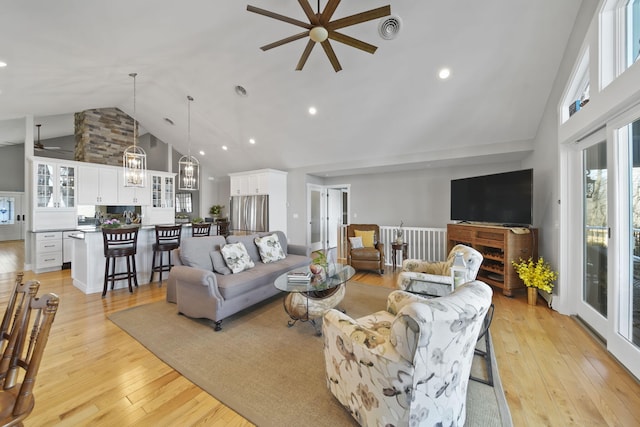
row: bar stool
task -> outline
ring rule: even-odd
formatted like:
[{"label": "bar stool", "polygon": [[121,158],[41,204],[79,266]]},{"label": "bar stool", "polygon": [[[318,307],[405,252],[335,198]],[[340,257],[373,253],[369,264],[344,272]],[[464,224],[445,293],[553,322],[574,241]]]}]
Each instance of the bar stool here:
[{"label": "bar stool", "polygon": [[197,237],[210,236],[211,223],[192,223],[192,237]]},{"label": "bar stool", "polygon": [[[160,286],[162,283],[162,273],[165,271],[169,272],[172,266],[173,266],[171,260],[171,251],[178,248],[180,243],[182,225],[170,226],[155,225],[156,242],[152,246],[153,250],[151,275],[149,281],[152,282],[154,273],[159,271],[160,277]],[[164,252],[168,252],[168,264],[163,264]],[[158,252],[160,256],[160,263],[156,266],[156,260]]]},{"label": "bar stool", "polygon": [[[133,292],[132,283],[138,288],[136,263],[135,258],[137,247],[138,226],[130,228],[102,228],[103,238],[105,262],[104,285],[102,297],[106,295],[108,283],[111,282],[111,289],[113,289],[116,281],[128,279],[129,292]],[[116,258],[125,257],[127,267],[126,271],[116,273]]]}]

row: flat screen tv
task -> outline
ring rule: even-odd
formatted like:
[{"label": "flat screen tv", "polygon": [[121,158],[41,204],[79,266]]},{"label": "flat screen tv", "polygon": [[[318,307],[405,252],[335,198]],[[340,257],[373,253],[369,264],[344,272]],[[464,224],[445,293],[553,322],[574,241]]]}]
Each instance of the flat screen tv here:
[{"label": "flat screen tv", "polygon": [[504,225],[519,226],[530,226],[532,222],[533,174],[533,169],[522,170],[467,178],[451,180],[451,220],[465,222],[480,222]]}]

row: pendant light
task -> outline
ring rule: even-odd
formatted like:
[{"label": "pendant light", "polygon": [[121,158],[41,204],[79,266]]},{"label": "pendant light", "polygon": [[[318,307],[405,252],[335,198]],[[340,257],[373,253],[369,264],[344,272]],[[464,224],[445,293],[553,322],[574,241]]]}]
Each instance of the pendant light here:
[{"label": "pendant light", "polygon": [[145,187],[146,177],[146,154],[144,150],[137,145],[138,135],[138,127],[136,117],[136,79],[137,73],[132,73],[128,75],[133,78],[134,85],[133,86],[133,145],[126,148],[123,155],[124,187]]},{"label": "pendant light", "polygon": [[191,116],[190,112],[191,108],[191,102],[195,99],[192,97],[187,95],[188,105],[188,156],[182,156],[179,161],[179,166],[178,189],[181,190],[198,190],[199,180],[199,163],[197,159],[191,155]]}]

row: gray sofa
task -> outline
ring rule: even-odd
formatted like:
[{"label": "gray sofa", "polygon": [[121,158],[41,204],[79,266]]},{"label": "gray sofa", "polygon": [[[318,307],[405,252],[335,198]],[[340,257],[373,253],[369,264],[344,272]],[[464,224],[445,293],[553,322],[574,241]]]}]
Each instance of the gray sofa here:
[{"label": "gray sofa", "polygon": [[[180,248],[173,251],[174,265],[170,271],[167,283],[167,302],[177,303],[178,312],[192,318],[205,318],[215,321],[215,331],[221,330],[221,321],[225,318],[281,292],[274,285],[275,278],[292,269],[306,266],[311,263],[310,250],[307,246],[288,244],[284,232],[276,231],[241,236],[231,235],[226,238],[222,236],[190,237],[182,239]],[[253,268],[234,274],[227,268],[220,252],[221,247],[228,243],[242,242],[255,265]],[[287,258],[269,263],[263,263],[253,239],[275,233]]]}]

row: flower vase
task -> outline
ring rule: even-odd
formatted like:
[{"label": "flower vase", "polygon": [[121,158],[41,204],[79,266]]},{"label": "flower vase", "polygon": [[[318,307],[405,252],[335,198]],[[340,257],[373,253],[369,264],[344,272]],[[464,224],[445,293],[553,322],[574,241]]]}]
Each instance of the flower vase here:
[{"label": "flower vase", "polygon": [[537,288],[533,287],[528,287],[527,290],[528,304],[531,305],[535,306],[537,303],[538,292]]}]

